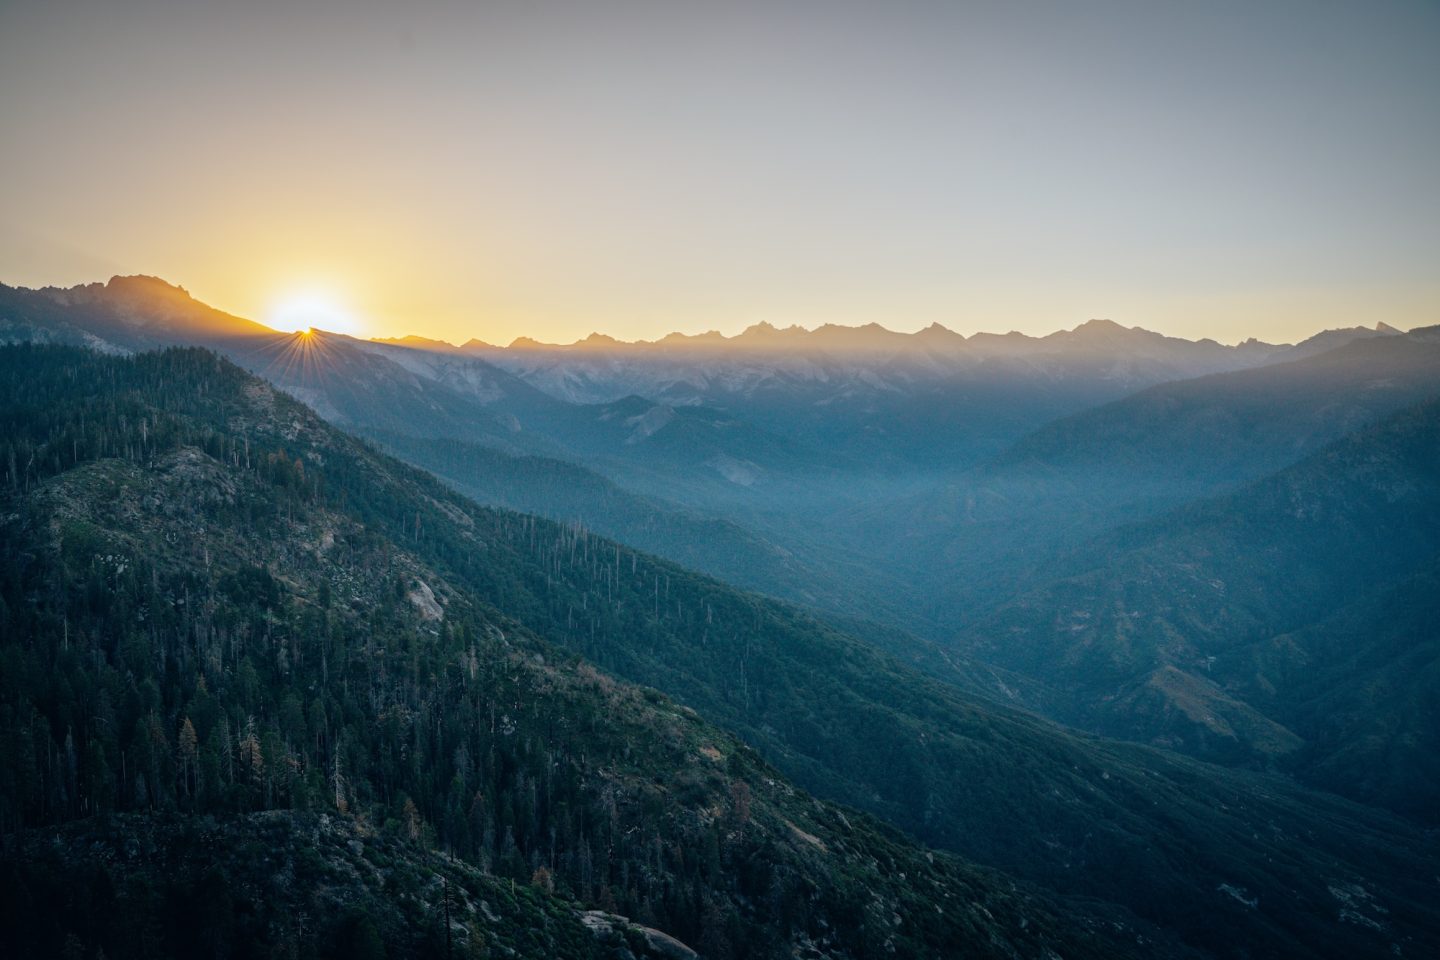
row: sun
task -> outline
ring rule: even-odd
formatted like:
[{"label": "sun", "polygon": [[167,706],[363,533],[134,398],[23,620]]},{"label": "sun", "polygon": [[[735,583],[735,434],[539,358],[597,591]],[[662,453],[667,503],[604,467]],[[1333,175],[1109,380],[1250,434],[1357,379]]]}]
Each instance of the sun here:
[{"label": "sun", "polygon": [[289,294],[277,300],[267,316],[267,324],[278,331],[309,336],[318,331],[356,335],[361,332],[362,324],[356,315],[344,305],[340,299],[329,293],[320,291],[302,291]]}]

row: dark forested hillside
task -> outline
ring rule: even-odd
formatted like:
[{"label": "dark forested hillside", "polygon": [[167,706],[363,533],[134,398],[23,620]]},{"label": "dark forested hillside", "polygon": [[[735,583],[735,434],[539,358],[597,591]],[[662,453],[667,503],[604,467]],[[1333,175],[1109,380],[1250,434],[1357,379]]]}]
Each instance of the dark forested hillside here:
[{"label": "dark forested hillside", "polygon": [[[1434,842],[1398,820],[1276,781],[1071,736],[1039,721],[974,702],[802,614],[560,524],[476,507],[433,480],[334,431],[301,406],[212,356],[195,350],[112,360],[70,350],[22,348],[0,350],[4,448],[4,777],[0,812],[6,833],[113,811],[238,814],[272,808],[344,812],[383,836],[450,851],[498,876],[671,933],[710,956],[812,948],[822,955],[939,955],[960,950],[1174,953],[1188,946],[1217,954],[1352,956],[1436,942]],[[928,840],[1064,893],[1101,898],[1082,910],[916,846],[865,816],[811,800],[765,764],[768,759],[807,788],[876,813]],[[660,689],[688,705],[614,681],[573,656]]]},{"label": "dark forested hillside", "polygon": [[[471,954],[586,955],[615,937],[667,957],[690,955],[652,927],[711,956],[1021,955],[1180,952],[1114,908],[1077,909],[1026,891],[1000,876],[921,849],[864,815],[818,802],[791,786],[747,747],[656,692],[625,685],[554,649],[485,601],[517,596],[499,583],[487,597],[428,564],[420,545],[440,520],[453,525],[452,547],[484,557],[492,545],[475,521],[485,515],[397,464],[381,459],[214,355],[192,349],[117,361],[70,350],[11,348],[0,351],[5,471],[0,694],[0,826],[5,836],[3,944],[11,957],[103,952],[110,957],[291,954],[314,956]],[[425,850],[443,851],[478,869],[450,865]],[[294,814],[255,820],[255,810]]]},{"label": "dark forested hillside", "polygon": [[87,818],[13,837],[0,873],[0,946],[12,957],[330,957],[346,960],[416,957],[510,956],[601,960],[626,950],[645,960],[691,956],[662,934],[603,911],[589,911],[535,883],[517,882],[407,839],[401,831],[372,829],[360,816],[287,810],[196,816],[158,806],[152,811]]},{"label": "dark forested hillside", "polygon": [[1371,592],[1318,621],[1291,633],[1277,635],[1258,645],[1253,654],[1254,671],[1241,690],[1262,709],[1283,717],[1290,727],[1305,737],[1306,745],[1291,758],[1291,766],[1304,780],[1344,795],[1396,809],[1420,821],[1434,824],[1440,816],[1440,630],[1440,561],[1430,561],[1413,574]]},{"label": "dark forested hillside", "polygon": [[1431,399],[1341,439],[1297,464],[1226,496],[1200,501],[1159,518],[1120,529],[1051,564],[1052,576],[966,633],[967,650],[1068,692],[1068,717],[1107,733],[1160,742],[1205,756],[1294,767],[1329,787],[1434,820],[1440,799],[1429,749],[1440,723],[1429,587],[1440,548],[1440,402]]}]

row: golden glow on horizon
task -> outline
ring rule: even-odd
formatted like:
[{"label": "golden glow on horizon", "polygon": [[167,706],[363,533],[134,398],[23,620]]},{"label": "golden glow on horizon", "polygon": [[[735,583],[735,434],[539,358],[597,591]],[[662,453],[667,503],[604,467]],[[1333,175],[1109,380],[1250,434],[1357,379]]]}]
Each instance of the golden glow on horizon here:
[{"label": "golden glow on horizon", "polygon": [[[731,336],[754,323],[857,326],[873,322],[903,333],[937,322],[957,332],[1050,334],[1096,317],[1190,339],[1298,341],[1322,329],[1383,321],[1403,329],[1440,322],[1440,196],[1432,169],[1439,149],[1440,4],[1342,4],[1306,21],[1301,35],[1287,6],[1189,4],[1097,11],[1085,4],[843,4],[821,19],[780,4],[568,4],[562,17],[545,4],[388,4],[339,24],[328,5],[300,1],[281,18],[263,4],[200,4],[175,17],[172,3],[4,4],[0,12],[0,112],[8,150],[0,191],[0,284],[72,286],[134,273],[162,277],[217,308],[275,327],[505,344],[520,336],[567,344],[597,331],[625,341],[716,330]],[[310,291],[323,309],[291,310]]]},{"label": "golden glow on horizon", "polygon": [[294,333],[307,337],[317,330],[360,336],[365,335],[364,325],[352,311],[343,305],[338,298],[325,291],[308,290],[289,294],[279,300],[269,311],[262,322],[281,332]]},{"label": "golden glow on horizon", "polygon": [[1373,324],[1378,319],[1404,330],[1440,322],[1433,308],[1440,287],[1418,291],[1394,291],[1388,309],[1363,311],[1331,290],[1268,292],[1234,291],[1202,297],[1154,298],[1096,290],[1069,297],[1015,291],[1013,297],[958,297],[950,309],[918,297],[896,297],[892,306],[877,303],[858,308],[827,310],[817,302],[791,311],[727,310],[725,303],[703,307],[671,301],[645,313],[637,309],[616,312],[597,302],[573,313],[556,309],[536,312],[471,307],[434,296],[418,304],[402,282],[374,270],[356,284],[354,301],[325,291],[296,294],[267,303],[242,276],[216,277],[222,282],[194,286],[178,277],[198,299],[290,334],[340,333],[363,338],[427,337],[459,345],[473,338],[503,347],[519,336],[564,345],[598,332],[625,341],[658,339],[670,333],[701,334],[714,329],[730,337],[761,321],[783,328],[795,324],[810,330],[827,323],[853,327],[873,322],[896,332],[911,333],[935,322],[962,334],[1019,332],[1039,337],[1098,318],[1186,339],[1212,338],[1231,345],[1252,336],[1274,343],[1297,342],[1326,329]]}]

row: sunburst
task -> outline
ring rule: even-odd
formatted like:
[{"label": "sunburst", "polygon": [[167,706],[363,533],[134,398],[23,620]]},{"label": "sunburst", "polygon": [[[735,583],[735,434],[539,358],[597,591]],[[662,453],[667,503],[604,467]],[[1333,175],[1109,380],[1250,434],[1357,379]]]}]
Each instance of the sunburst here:
[{"label": "sunburst", "polygon": [[351,335],[359,335],[363,325],[355,313],[344,304],[343,300],[328,292],[320,290],[307,290],[291,293],[279,299],[268,313],[267,324],[277,330],[289,333],[304,333],[320,330]]}]

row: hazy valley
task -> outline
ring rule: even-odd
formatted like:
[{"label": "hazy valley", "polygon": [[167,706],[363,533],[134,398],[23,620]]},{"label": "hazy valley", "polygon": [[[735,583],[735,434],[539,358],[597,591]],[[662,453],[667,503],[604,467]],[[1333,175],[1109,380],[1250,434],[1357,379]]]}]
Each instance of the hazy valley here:
[{"label": "hazy valley", "polygon": [[[1352,328],[1297,345],[1191,343],[1097,321],[1048,338],[830,328],[561,347],[366,341],[322,332],[284,335],[215,311],[156,279],[122,278],[71,291],[0,288],[5,400],[6,829],[11,942],[25,950],[73,936],[140,954],[194,949],[215,933],[307,955],[373,939],[400,953],[440,949],[587,956],[616,948],[674,956],[909,955],[1422,956],[1436,941],[1436,655],[1433,627],[1440,485],[1440,333]],[[267,922],[229,893],[210,925],[174,940],[175,882],[122,866],[136,842],[164,852],[191,881],[286,904]],[[238,837],[265,829],[290,880],[276,887]],[[75,896],[90,897],[83,926],[23,919],[73,916]]]}]

